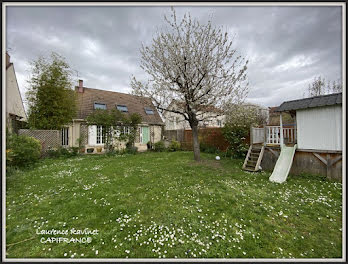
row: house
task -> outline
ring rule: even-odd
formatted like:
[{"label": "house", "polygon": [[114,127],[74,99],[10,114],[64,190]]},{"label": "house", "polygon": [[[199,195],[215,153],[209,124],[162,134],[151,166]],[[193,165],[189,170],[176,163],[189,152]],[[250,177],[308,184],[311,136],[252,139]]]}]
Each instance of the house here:
[{"label": "house", "polygon": [[[277,112],[278,106],[274,106],[276,107],[269,107],[269,118],[267,124],[270,126],[279,126],[280,124],[280,114],[281,113]],[[292,117],[289,113],[285,112],[282,115],[283,126],[284,125],[294,125],[295,121],[294,117]]]},{"label": "house", "polygon": [[[342,111],[342,93],[331,94],[283,102],[276,110],[280,115],[280,126],[267,126],[263,128],[251,128],[251,142],[253,145],[262,144],[266,147],[262,158],[261,167],[264,169],[272,170],[280,154],[282,146],[294,146],[296,143],[296,149],[292,163],[290,174],[296,174],[307,173],[325,176],[331,179],[342,180],[342,144],[343,140]],[[283,117],[284,113],[291,115],[295,123],[294,127],[283,127]]]},{"label": "house", "polygon": [[[147,144],[149,141],[153,143],[160,141],[162,138],[162,128],[164,124],[156,109],[149,98],[142,98],[138,96],[111,91],[89,88],[83,86],[83,80],[79,80],[79,86],[74,87],[77,94],[77,115],[70,125],[66,126],[62,131],[62,145],[69,146],[78,146],[80,141],[86,152],[96,152],[96,148],[102,148],[104,151],[104,139],[101,135],[103,134],[103,128],[100,126],[86,124],[86,117],[96,109],[117,109],[126,114],[139,113],[142,118],[142,122],[139,126],[136,137],[135,144],[139,151],[147,150]],[[128,131],[124,131],[124,133],[128,133]],[[121,147],[125,147],[124,143]]]},{"label": "house", "polygon": [[10,60],[10,56],[6,51],[6,126],[10,132],[17,132],[18,128],[20,127],[22,122],[27,122],[27,116],[24,107],[16,76],[14,66]]},{"label": "house", "polygon": [[[210,128],[223,127],[226,122],[226,116],[222,110],[216,107],[212,106],[202,106],[202,111],[198,111],[198,117],[205,120],[199,122],[199,127]],[[183,117],[181,114],[174,113],[169,111],[165,111],[163,115],[165,119],[165,130],[174,130],[185,129],[190,130],[191,128],[188,122]],[[255,111],[258,115],[263,117],[266,122],[268,122],[269,116],[269,109],[255,104],[248,103],[244,103],[242,106]],[[169,105],[168,109],[182,109],[184,104],[179,102],[175,101]],[[235,106],[240,106],[239,104]]]},{"label": "house", "polygon": [[[202,106],[202,110],[198,112],[198,119],[206,119],[203,121],[199,121],[199,127],[222,127],[225,121],[225,117],[220,109],[212,106]],[[169,111],[164,111],[163,116],[165,120],[165,129],[168,130],[191,129],[188,121],[184,119],[184,118],[181,114],[175,113]],[[170,105],[168,106],[168,110],[183,109],[184,105],[182,102],[176,101],[172,101]]]}]

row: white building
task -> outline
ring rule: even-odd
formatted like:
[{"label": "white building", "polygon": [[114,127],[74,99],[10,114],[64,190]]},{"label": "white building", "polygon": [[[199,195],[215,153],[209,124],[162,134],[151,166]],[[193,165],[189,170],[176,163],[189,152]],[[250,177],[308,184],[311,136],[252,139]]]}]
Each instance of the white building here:
[{"label": "white building", "polygon": [[[221,110],[210,106],[205,109],[204,113],[202,112],[198,112],[198,116],[200,119],[204,119],[204,121],[200,121],[199,124],[200,127],[223,127],[225,122],[225,115],[223,115]],[[188,121],[184,119],[184,118],[181,114],[175,113],[168,111],[163,112],[163,117],[165,120],[165,130],[191,129]],[[182,110],[183,105],[178,102],[174,101],[169,105],[168,109],[178,110]]]},{"label": "white building", "polygon": [[[288,113],[295,118],[295,127],[289,128],[282,127],[282,117],[280,120],[280,126],[276,126],[266,127],[267,134],[262,137],[266,139],[265,155],[262,160],[261,168],[272,170],[279,156],[280,150],[279,146],[283,143],[287,145],[297,144],[296,150],[292,164],[290,174],[299,175],[303,173],[326,176],[327,178],[342,181],[342,167],[343,163],[342,159],[343,139],[345,135],[342,116],[342,93],[326,95],[284,102],[278,107],[277,111],[281,113],[281,118],[283,113]],[[261,132],[265,130],[260,129]]]},{"label": "white building", "polygon": [[6,53],[6,120],[7,128],[11,131],[17,127],[18,121],[27,121],[27,116],[24,107],[17,80],[13,63],[10,62],[10,57],[8,53]]},{"label": "white building", "polygon": [[342,151],[342,93],[335,93],[337,94],[332,94],[285,102],[281,104],[277,110],[279,112],[289,112],[296,116],[297,136],[297,145],[298,149],[309,150],[338,151]]}]

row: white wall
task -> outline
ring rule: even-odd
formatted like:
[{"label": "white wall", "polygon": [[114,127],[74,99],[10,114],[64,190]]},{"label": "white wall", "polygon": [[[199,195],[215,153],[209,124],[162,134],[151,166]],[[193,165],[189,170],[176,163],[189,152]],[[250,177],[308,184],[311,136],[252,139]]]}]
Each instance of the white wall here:
[{"label": "white wall", "polygon": [[22,117],[21,121],[26,121],[27,119],[22,100],[15,74],[14,67],[12,64],[6,71],[6,111],[7,115],[11,113],[16,115]]},{"label": "white wall", "polygon": [[297,128],[297,140],[299,149],[331,150],[342,150],[342,105],[337,105],[333,106],[319,107],[300,110],[296,110]]},{"label": "white wall", "polygon": [[[166,111],[163,116],[164,116],[165,121],[165,129],[168,130],[187,129],[191,129],[191,128],[188,121],[184,119],[185,118],[181,115],[176,113]],[[212,127],[222,127],[225,123],[225,116],[223,115],[221,116],[220,116],[209,118],[204,122],[199,121],[199,126]],[[209,113],[205,113],[203,114],[204,118],[209,117],[214,114]],[[218,120],[220,121],[220,125],[219,126]]]},{"label": "white wall", "polygon": [[[97,144],[96,142],[97,130],[97,126],[95,125],[92,125],[88,126],[88,139],[86,147],[91,147],[104,146],[104,144]],[[151,133],[151,129],[154,133],[154,137],[153,138],[154,144],[162,139],[162,126],[160,126],[152,125],[149,132]],[[138,133],[135,141],[135,145],[140,151],[142,150],[146,150],[146,144],[139,142],[139,133]],[[125,142],[121,142],[117,140],[114,137],[113,142],[114,146],[118,149],[122,149],[126,147],[126,146]],[[75,135],[72,142],[76,142],[76,141],[79,136],[70,129],[69,133],[74,133],[71,135]],[[80,133],[80,123],[75,121],[74,125],[79,127],[74,129],[77,130],[78,128],[78,133]]]}]

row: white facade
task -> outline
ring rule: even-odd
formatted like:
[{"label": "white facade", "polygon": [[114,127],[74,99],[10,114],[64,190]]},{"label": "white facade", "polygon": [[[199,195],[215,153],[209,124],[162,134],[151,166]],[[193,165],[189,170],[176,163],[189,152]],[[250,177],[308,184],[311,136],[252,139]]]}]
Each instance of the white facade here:
[{"label": "white facade", "polygon": [[21,117],[20,121],[27,121],[27,117],[25,112],[24,107],[21,96],[17,81],[13,64],[10,64],[6,71],[6,116],[8,119],[10,114],[15,115],[19,117]]},{"label": "white facade", "polygon": [[333,105],[335,106],[330,106],[310,108],[296,111],[297,129],[297,141],[299,149],[326,150],[342,151],[342,105]]},{"label": "white facade", "polygon": [[[164,116],[165,120],[165,129],[168,130],[188,129],[192,129],[191,128],[188,121],[184,119],[182,115],[176,113],[170,112],[165,112],[163,116]],[[225,117],[226,116],[223,115],[208,119],[203,122],[199,121],[199,126],[210,127],[223,127],[225,123]],[[213,115],[213,114],[206,113],[204,116],[208,116]]]},{"label": "white facade", "polygon": [[[147,150],[147,142],[150,141],[153,143],[156,143],[162,139],[162,126],[157,125],[139,124],[138,130],[134,146],[137,147],[139,151],[143,151]],[[103,141],[101,127],[94,125],[90,125],[88,128],[88,135],[86,148],[95,148],[100,147],[104,150],[105,145]],[[113,144],[116,149],[120,150],[126,148],[126,142],[117,140],[117,136],[121,132],[115,129],[114,132],[116,137],[113,137]],[[142,140],[145,134],[143,134],[144,128],[147,128],[146,139]],[[128,131],[123,131],[126,133]]]}]

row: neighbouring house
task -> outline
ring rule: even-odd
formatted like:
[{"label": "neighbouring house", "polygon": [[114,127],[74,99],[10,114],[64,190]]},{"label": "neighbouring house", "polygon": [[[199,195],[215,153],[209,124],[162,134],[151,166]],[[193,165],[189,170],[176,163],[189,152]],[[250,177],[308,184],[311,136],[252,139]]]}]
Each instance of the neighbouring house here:
[{"label": "neighbouring house", "polygon": [[[139,126],[136,137],[135,144],[139,151],[147,150],[147,144],[149,141],[153,143],[160,141],[162,138],[162,128],[164,124],[161,118],[153,104],[149,98],[142,98],[138,96],[111,91],[89,88],[83,86],[83,81],[79,79],[79,86],[74,87],[77,94],[77,104],[78,108],[76,117],[69,125],[62,129],[62,145],[65,146],[75,147],[79,145],[79,139],[84,147],[86,152],[96,152],[97,147],[104,149],[103,127],[99,126],[86,124],[86,117],[96,109],[117,109],[126,114],[139,113],[142,118],[142,122]],[[121,133],[129,133],[126,129]],[[121,147],[125,147],[124,143]]]},{"label": "neighbouring house", "polygon": [[[199,121],[199,127],[222,127],[225,122],[225,116],[221,110],[215,107],[211,106],[202,106],[202,111],[199,111],[197,115],[199,119],[206,119],[203,121]],[[163,116],[165,120],[165,130],[170,130],[191,129],[188,121],[184,119],[184,118],[181,114],[175,113],[168,111],[164,111]],[[176,101],[172,101],[168,107],[169,110],[183,109],[184,105],[183,103]]]},{"label": "neighbouring house", "polygon": [[[280,114],[281,113],[277,112],[278,106],[274,107],[269,107],[269,118],[267,124],[270,126],[279,126],[280,124]],[[289,113],[286,112],[282,113],[282,119],[283,125],[289,126],[293,126],[295,123],[295,121],[294,117]]]},{"label": "neighbouring house", "polygon": [[13,63],[10,60],[10,56],[6,51],[6,126],[10,132],[16,132],[20,128],[23,123],[27,121],[27,117],[21,95],[18,84],[14,67]]},{"label": "neighbouring house", "polygon": [[[210,128],[223,127],[226,121],[226,117],[222,110],[217,108],[213,106],[202,106],[202,113],[198,112],[200,116],[198,117],[200,118],[204,117],[205,120],[199,122],[199,127]],[[191,129],[191,128],[187,120],[185,120],[181,114],[175,113],[169,111],[165,111],[163,115],[165,119],[165,129],[170,130]],[[254,104],[248,103],[244,103],[243,107],[254,109],[256,113],[264,118],[267,123],[269,119],[269,112],[268,108],[264,107]],[[182,109],[183,103],[175,101],[170,104],[168,108],[173,110],[178,109]]]},{"label": "neighbouring house", "polygon": [[[279,156],[282,144],[289,146],[297,144],[297,146],[290,172],[292,174],[297,174],[308,173],[312,174],[323,175],[331,179],[342,180],[342,144],[344,135],[342,131],[342,93],[331,94],[283,102],[275,111],[279,113],[280,125],[276,126],[267,126],[263,128],[251,128],[251,143],[255,145],[259,144],[263,144],[265,148],[261,164],[262,169],[272,170]],[[285,112],[293,118],[295,125],[292,127],[284,127],[282,118]]]}]

